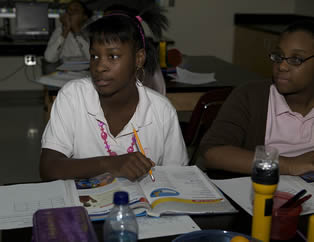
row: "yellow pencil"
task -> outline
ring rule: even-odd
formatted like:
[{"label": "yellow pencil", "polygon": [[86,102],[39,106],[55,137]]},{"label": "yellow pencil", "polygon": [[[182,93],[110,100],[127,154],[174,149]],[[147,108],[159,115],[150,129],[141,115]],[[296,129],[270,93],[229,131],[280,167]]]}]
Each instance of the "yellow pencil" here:
[{"label": "yellow pencil", "polygon": [[[142,154],[145,156],[145,154],[144,150],[142,146],[139,138],[137,132],[134,127],[133,124],[132,124],[134,136],[135,136],[138,146]],[[153,182],[155,182],[155,178],[154,177],[151,169],[150,168],[149,174]]]}]

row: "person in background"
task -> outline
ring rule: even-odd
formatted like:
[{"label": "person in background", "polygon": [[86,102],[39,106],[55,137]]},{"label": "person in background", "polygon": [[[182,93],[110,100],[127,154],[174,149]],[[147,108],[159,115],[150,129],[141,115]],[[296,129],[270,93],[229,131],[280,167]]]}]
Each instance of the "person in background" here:
[{"label": "person in background", "polygon": [[[89,178],[108,172],[117,177],[124,177],[134,181],[146,174],[154,165],[186,165],[188,161],[187,153],[177,117],[176,111],[166,97],[142,85],[139,77],[143,71],[153,74],[155,67],[154,52],[153,47],[146,42],[145,34],[141,24],[143,19],[150,26],[156,23],[160,13],[150,8],[135,16],[131,13],[122,11],[113,11],[92,23],[88,27],[90,46],[90,66],[91,78],[85,78],[68,82],[59,92],[51,110],[51,117],[42,136],[42,149],[40,159],[40,174],[43,180],[61,179]],[[146,156],[139,152],[138,146],[133,131],[133,127],[136,129],[144,149]]]},{"label": "person in background", "polygon": [[47,45],[44,55],[46,61],[50,63],[54,63],[65,58],[70,57],[79,57],[83,59],[89,59],[89,44],[87,36],[84,35],[82,28],[86,22],[91,16],[92,12],[87,9],[85,5],[81,2],[77,0],[72,0],[67,6],[66,11],[60,18],[61,26],[56,28],[51,37]]},{"label": "person in background", "polygon": [[250,174],[255,147],[259,145],[268,145],[279,149],[280,174],[301,175],[308,172],[314,172],[314,43],[314,23],[310,21],[301,21],[290,25],[281,34],[278,46],[270,55],[270,59],[273,63],[273,81],[251,82],[234,90],[224,103],[215,121],[202,140],[200,149],[205,159],[204,164],[207,168]]}]

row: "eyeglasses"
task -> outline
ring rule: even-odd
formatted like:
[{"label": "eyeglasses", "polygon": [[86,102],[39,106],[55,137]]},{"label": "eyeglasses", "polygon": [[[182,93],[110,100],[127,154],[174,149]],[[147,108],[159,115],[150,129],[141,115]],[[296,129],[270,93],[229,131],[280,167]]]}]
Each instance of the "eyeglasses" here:
[{"label": "eyeglasses", "polygon": [[271,61],[275,63],[281,63],[285,60],[289,65],[298,66],[305,62],[306,61],[314,57],[314,55],[311,56],[304,59],[300,57],[283,57],[281,56],[277,53],[271,53],[269,56]]}]

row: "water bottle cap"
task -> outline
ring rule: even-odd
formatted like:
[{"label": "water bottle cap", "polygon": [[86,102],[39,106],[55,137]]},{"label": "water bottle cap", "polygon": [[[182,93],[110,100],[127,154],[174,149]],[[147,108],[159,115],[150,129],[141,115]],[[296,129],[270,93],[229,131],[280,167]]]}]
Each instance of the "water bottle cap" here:
[{"label": "water bottle cap", "polygon": [[120,192],[115,192],[114,194],[114,198],[113,200],[114,204],[119,205],[127,205],[129,201],[129,196],[127,192],[123,191],[118,191]]}]

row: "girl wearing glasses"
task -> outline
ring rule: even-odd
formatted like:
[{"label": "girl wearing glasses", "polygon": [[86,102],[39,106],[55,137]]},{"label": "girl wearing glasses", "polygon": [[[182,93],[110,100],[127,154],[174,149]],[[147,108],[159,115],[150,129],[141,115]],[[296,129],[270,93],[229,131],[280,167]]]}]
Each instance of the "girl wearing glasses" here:
[{"label": "girl wearing glasses", "polygon": [[259,145],[268,145],[278,148],[280,156],[279,161],[281,174],[300,175],[309,172],[314,172],[314,57],[314,22],[308,21],[301,21],[288,26],[281,36],[277,47],[270,55],[270,59],[273,63],[273,81],[251,82],[234,90],[225,102],[211,128],[204,137],[201,144],[202,153],[205,159],[204,165],[208,168],[225,170],[238,173],[250,174],[255,147]]}]

